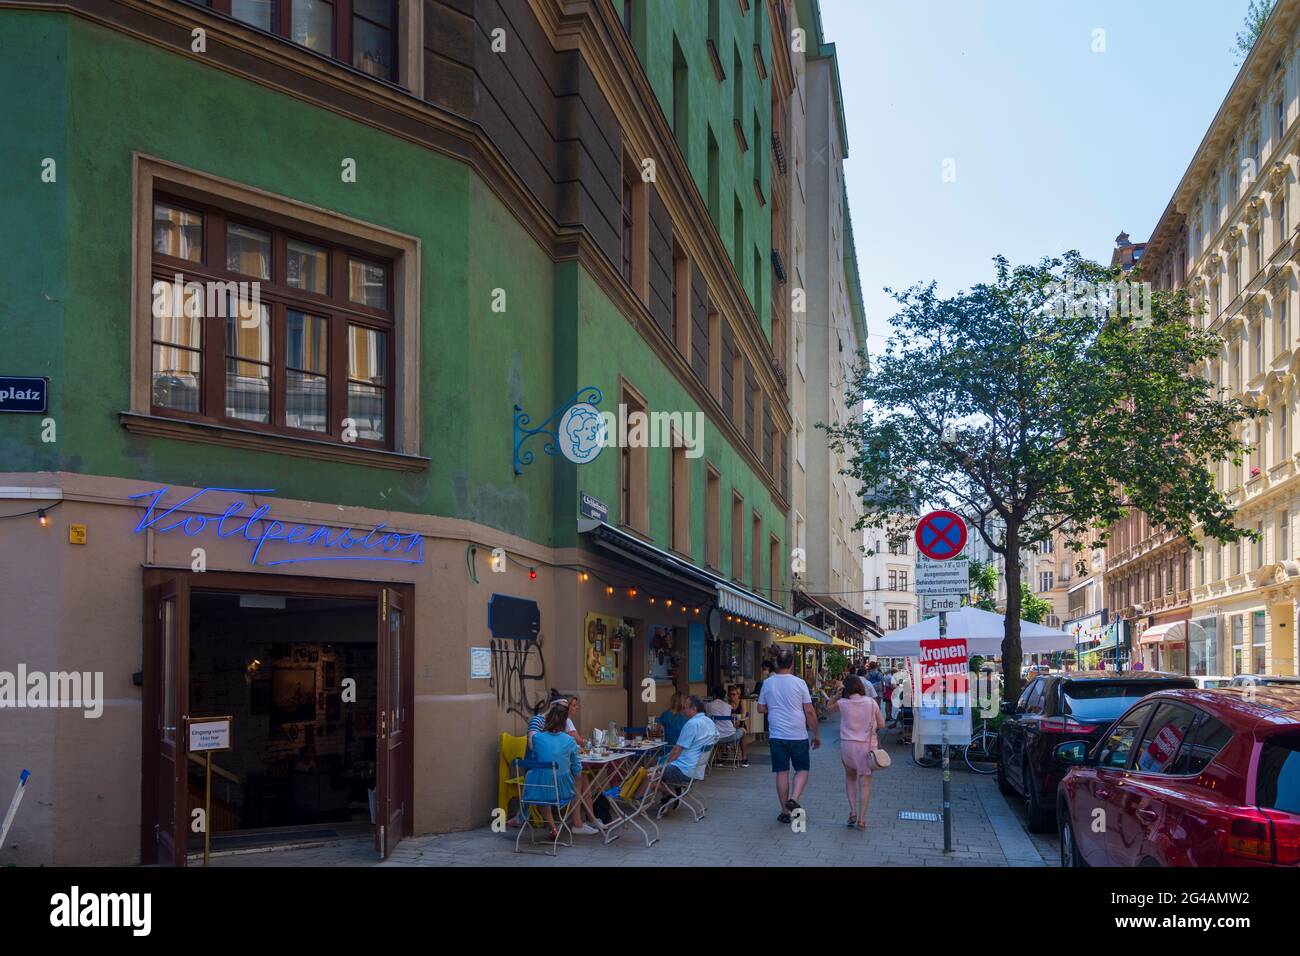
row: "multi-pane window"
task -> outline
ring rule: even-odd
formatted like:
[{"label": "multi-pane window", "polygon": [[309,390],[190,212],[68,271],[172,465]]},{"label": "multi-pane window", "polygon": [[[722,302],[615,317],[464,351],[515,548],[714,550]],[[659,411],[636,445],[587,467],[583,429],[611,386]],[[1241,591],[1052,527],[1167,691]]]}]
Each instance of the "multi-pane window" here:
[{"label": "multi-pane window", "polygon": [[1277,514],[1277,536],[1275,546],[1275,562],[1280,563],[1290,560],[1292,555],[1289,522],[1289,509],[1283,508]]},{"label": "multi-pane window", "polygon": [[888,571],[888,589],[891,591],[898,591],[898,574],[897,570],[892,569]]},{"label": "multi-pane window", "polygon": [[1277,313],[1278,319],[1276,351],[1286,350],[1290,348],[1290,339],[1288,305],[1288,301],[1284,292],[1277,304]]},{"label": "multi-pane window", "polygon": [[631,180],[625,176],[622,185],[622,202],[621,206],[622,228],[622,271],[624,279],[631,285],[633,279],[633,249],[634,227],[633,200],[633,186]]},{"label": "multi-pane window", "polygon": [[892,631],[898,629],[898,611],[894,609],[890,609],[888,612],[888,629]]},{"label": "multi-pane window", "polygon": [[898,611],[898,625],[900,629],[908,627],[909,613],[906,609]]},{"label": "multi-pane window", "polygon": [[1040,571],[1040,591],[1044,592],[1052,590],[1053,586],[1053,571]]},{"label": "multi-pane window", "polygon": [[207,5],[215,10],[256,28],[279,35],[315,52],[347,63],[359,70],[381,79],[392,81],[396,79],[397,0],[207,0]]},{"label": "multi-pane window", "polygon": [[1277,460],[1280,464],[1290,457],[1289,440],[1289,415],[1288,406],[1284,401],[1278,408],[1275,414],[1274,419],[1277,437]]},{"label": "multi-pane window", "polygon": [[393,446],[394,315],[391,262],[228,213],[224,209],[160,195],[155,197],[152,236],[153,313],[151,403],[155,412],[287,434],[383,447]]}]

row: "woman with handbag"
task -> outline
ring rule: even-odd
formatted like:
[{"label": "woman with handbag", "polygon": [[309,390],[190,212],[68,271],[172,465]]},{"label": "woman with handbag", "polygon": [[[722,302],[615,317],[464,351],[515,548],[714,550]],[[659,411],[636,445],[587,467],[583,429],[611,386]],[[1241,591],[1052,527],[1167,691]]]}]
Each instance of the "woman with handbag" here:
[{"label": "woman with handbag", "polygon": [[839,731],[842,762],[844,766],[850,814],[846,825],[864,831],[871,792],[871,776],[874,769],[889,766],[889,754],[878,746],[878,731],[884,729],[884,718],[876,701],[868,696],[862,678],[852,675],[845,678],[841,697],[830,704],[828,709],[841,715]]}]

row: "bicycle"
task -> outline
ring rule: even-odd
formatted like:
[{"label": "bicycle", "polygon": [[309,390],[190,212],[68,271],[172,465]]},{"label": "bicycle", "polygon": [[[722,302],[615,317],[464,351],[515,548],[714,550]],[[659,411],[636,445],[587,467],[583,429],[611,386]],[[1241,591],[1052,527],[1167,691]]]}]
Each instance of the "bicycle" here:
[{"label": "bicycle", "polygon": [[[972,737],[969,744],[949,744],[949,757],[950,763],[960,758],[972,772],[983,775],[991,774],[996,771],[998,755],[998,734],[989,729],[987,719],[981,719],[981,727]],[[924,768],[932,768],[940,765],[942,761],[942,745],[930,744],[924,746],[919,756],[914,747],[909,751],[915,764]]]}]

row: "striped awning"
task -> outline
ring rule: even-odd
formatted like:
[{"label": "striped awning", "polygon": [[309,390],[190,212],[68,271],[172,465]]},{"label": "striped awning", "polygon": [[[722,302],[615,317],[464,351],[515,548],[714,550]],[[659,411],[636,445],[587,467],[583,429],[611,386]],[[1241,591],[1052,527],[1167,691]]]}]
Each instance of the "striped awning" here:
[{"label": "striped awning", "polygon": [[717,596],[718,606],[721,611],[792,634],[801,634],[821,644],[830,645],[832,640],[830,635],[789,614],[777,605],[737,589],[720,581],[717,585]]}]

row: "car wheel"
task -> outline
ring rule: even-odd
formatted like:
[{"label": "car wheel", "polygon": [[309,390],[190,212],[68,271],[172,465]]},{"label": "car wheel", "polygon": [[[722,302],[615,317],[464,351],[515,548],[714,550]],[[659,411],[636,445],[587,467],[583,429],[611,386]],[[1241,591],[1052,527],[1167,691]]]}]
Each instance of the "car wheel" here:
[{"label": "car wheel", "polygon": [[1080,854],[1075,838],[1072,821],[1068,805],[1062,803],[1057,809],[1060,852],[1060,863],[1062,867],[1073,868],[1079,868],[1088,866]]},{"label": "car wheel", "polygon": [[1007,762],[1005,749],[999,740],[999,758],[996,765],[996,781],[998,789],[1003,795],[1010,796],[1015,796],[1015,791],[1006,773]]},{"label": "car wheel", "polygon": [[1028,830],[1032,833],[1043,833],[1050,831],[1052,822],[1048,813],[1041,805],[1041,801],[1034,783],[1027,760],[1022,772],[1022,782],[1024,789],[1024,799]]}]

